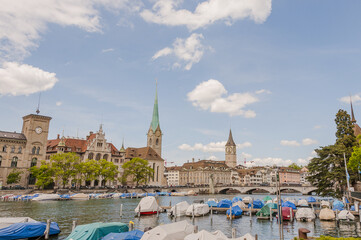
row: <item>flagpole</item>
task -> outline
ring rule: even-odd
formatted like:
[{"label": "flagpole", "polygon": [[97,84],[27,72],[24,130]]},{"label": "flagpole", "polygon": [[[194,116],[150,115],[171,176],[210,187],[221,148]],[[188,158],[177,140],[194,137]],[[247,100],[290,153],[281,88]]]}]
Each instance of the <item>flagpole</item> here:
[{"label": "flagpole", "polygon": [[343,154],[344,156],[345,170],[346,173],[347,187],[348,192],[350,190],[350,186],[349,181],[350,177],[348,173],[347,168],[346,160],[345,153]]}]

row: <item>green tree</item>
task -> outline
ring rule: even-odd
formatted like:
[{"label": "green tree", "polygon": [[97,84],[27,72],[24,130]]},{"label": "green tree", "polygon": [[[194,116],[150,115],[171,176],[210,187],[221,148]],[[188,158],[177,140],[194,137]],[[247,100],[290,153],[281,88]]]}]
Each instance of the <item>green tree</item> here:
[{"label": "green tree", "polygon": [[79,156],[74,153],[57,153],[59,154],[52,155],[51,158],[51,166],[54,172],[54,177],[55,175],[56,179],[60,179],[63,189],[68,182],[69,182],[70,178],[74,178],[79,172],[79,167],[80,161]]},{"label": "green tree", "polygon": [[102,178],[104,180],[107,182],[108,181],[113,181],[117,175],[119,173],[118,168],[113,162],[110,162],[104,159],[99,160],[100,170],[99,174]]},{"label": "green tree", "polygon": [[287,167],[292,168],[296,170],[300,170],[302,167],[297,165],[296,163],[293,163]]},{"label": "green tree", "polygon": [[348,168],[352,170],[353,171],[357,172],[361,170],[361,140],[359,140],[359,144],[358,145],[353,147],[353,151],[348,163]]},{"label": "green tree", "polygon": [[20,171],[16,171],[18,170],[12,169],[14,170],[10,173],[9,174],[7,177],[7,184],[12,184],[19,183],[21,179],[21,176],[22,172]]},{"label": "green tree", "polygon": [[[308,166],[309,172],[308,180],[317,187],[317,194],[324,196],[331,196],[340,197],[346,189],[346,178],[344,158],[344,153],[347,160],[352,155],[353,148],[356,144],[356,139],[352,127],[353,126],[349,115],[346,111],[340,109],[336,115],[335,122],[337,127],[335,144],[315,149],[317,156],[311,160]],[[356,173],[350,169],[349,173],[351,184],[356,178]]]},{"label": "green tree", "polygon": [[145,184],[150,177],[153,177],[154,173],[154,170],[150,167],[148,165],[148,161],[143,159],[137,157],[123,164],[122,167],[124,170],[123,177],[125,180],[128,176],[132,176],[132,181],[136,183],[136,187],[140,184]]},{"label": "green tree", "polygon": [[41,164],[39,167],[35,166],[31,167],[30,169],[30,173],[36,178],[36,182],[35,185],[41,188],[44,188],[54,182],[53,180],[54,172],[53,168],[51,168],[50,164],[46,163],[47,162],[43,160],[42,162],[41,160]]},{"label": "green tree", "polygon": [[83,180],[86,181],[90,181],[95,180],[99,177],[100,173],[100,166],[99,162],[93,159],[89,160],[89,159],[80,164],[80,172]]}]

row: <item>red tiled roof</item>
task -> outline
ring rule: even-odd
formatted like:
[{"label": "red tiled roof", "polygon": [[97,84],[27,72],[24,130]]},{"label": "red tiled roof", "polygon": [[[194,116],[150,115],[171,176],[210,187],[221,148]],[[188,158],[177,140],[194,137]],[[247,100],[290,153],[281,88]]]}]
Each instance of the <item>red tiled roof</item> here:
[{"label": "red tiled roof", "polygon": [[[85,152],[87,148],[87,145],[88,141],[83,139],[77,139],[65,138],[64,141],[65,141],[65,145],[67,148],[71,148],[71,151],[74,152]],[[60,143],[61,139],[56,139],[52,140],[48,140],[47,145],[47,149],[52,148],[50,149],[55,150],[56,146]]]},{"label": "red tiled roof", "polygon": [[138,157],[147,160],[161,160],[165,161],[150,147],[145,147],[141,148],[127,148],[125,158],[131,159],[135,157]]}]

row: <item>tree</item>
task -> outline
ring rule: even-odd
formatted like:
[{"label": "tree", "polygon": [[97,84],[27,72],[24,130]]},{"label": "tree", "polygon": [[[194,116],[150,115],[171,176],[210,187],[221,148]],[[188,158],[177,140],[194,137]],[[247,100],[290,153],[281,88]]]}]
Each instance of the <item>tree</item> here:
[{"label": "tree", "polygon": [[56,178],[61,180],[62,185],[63,189],[68,182],[69,182],[70,178],[76,177],[78,173],[79,169],[78,165],[80,164],[80,160],[76,153],[57,153],[59,154],[52,155],[51,158],[51,166],[54,172],[54,175]]},{"label": "tree", "polygon": [[296,170],[300,170],[302,167],[297,165],[296,163],[293,163],[287,167],[292,168]]},{"label": "tree", "polygon": [[53,182],[54,171],[49,164],[44,161],[41,161],[41,165],[39,167],[35,166],[31,167],[30,169],[30,173],[36,178],[36,182],[35,185],[40,187],[44,189],[47,186],[53,183],[54,181]]},{"label": "tree", "polygon": [[102,159],[99,161],[100,169],[99,175],[103,178],[102,179],[106,181],[106,182],[110,180],[113,181],[118,173],[119,173],[118,168],[113,162],[108,162],[107,160],[103,159]]},{"label": "tree", "polygon": [[359,140],[359,144],[358,145],[353,147],[353,151],[348,163],[348,168],[352,170],[353,171],[357,172],[361,171],[361,140]]},{"label": "tree", "polygon": [[127,178],[128,176],[132,176],[132,181],[136,183],[136,187],[137,186],[142,183],[146,183],[148,179],[154,175],[154,170],[150,167],[148,165],[148,161],[143,159],[139,158],[136,157],[127,162],[123,164],[122,168],[124,169],[123,178]]},{"label": "tree", "polygon": [[100,166],[99,162],[93,159],[89,160],[89,159],[80,164],[80,172],[83,180],[86,181],[90,181],[95,180],[99,177],[100,173]]},{"label": "tree", "polygon": [[[309,172],[308,180],[319,189],[317,189],[316,193],[322,196],[331,196],[340,197],[346,189],[346,178],[344,158],[344,153],[347,160],[352,155],[353,148],[356,144],[356,139],[353,132],[351,119],[349,115],[346,111],[340,109],[336,115],[335,122],[337,127],[335,144],[315,149],[317,156],[311,160],[308,166]],[[351,183],[356,180],[356,175],[352,169],[349,173]]]},{"label": "tree", "polygon": [[7,184],[12,184],[19,183],[21,179],[21,176],[22,172],[20,171],[16,171],[18,170],[12,169],[14,170],[10,173],[9,174],[7,177]]}]

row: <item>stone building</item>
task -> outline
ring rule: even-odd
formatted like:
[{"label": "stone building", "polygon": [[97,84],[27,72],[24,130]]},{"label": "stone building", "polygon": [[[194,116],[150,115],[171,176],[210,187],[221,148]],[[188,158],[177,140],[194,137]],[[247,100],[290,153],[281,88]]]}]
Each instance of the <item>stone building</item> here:
[{"label": "stone building", "polygon": [[181,167],[177,166],[174,166],[170,167],[166,167],[166,171],[165,175],[167,180],[167,185],[170,186],[179,186],[180,184],[179,178],[179,174],[181,169]]},{"label": "stone building", "polygon": [[231,130],[230,129],[229,136],[229,137],[227,142],[225,146],[225,164],[231,168],[235,168],[237,165],[236,145],[234,142]]},{"label": "stone building", "polygon": [[30,167],[40,165],[40,160],[44,160],[46,155],[46,147],[51,117],[44,116],[37,114],[31,114],[23,117],[23,124],[21,133],[0,131],[0,186],[6,186],[7,175],[15,169],[21,171],[21,180],[18,184],[26,187],[35,183],[35,179],[30,176],[29,171]]},{"label": "stone building", "polygon": [[300,171],[292,168],[284,167],[280,167],[278,172],[279,174],[279,179],[281,184],[297,184],[297,185],[301,184],[300,181]]},{"label": "stone building", "polygon": [[201,160],[197,162],[191,161],[193,162],[184,163],[179,171],[179,185],[189,185],[187,184],[196,185],[204,185],[210,184],[211,180],[215,185],[220,184],[231,184],[231,175],[232,169],[226,165],[224,161]]}]

